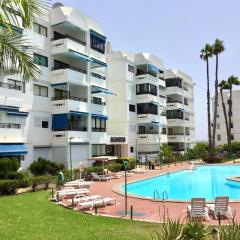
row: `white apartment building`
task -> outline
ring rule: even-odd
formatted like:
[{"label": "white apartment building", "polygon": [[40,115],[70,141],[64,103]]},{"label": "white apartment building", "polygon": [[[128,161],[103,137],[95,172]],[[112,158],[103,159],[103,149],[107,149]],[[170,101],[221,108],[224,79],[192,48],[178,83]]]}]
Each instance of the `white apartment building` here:
[{"label": "white apartment building", "polygon": [[[91,161],[87,160],[93,156],[105,155],[105,146],[109,142],[106,130],[106,123],[108,118],[106,102],[107,95],[112,93],[107,89],[105,45],[106,38],[99,24],[89,17],[77,10],[57,3],[53,7],[46,18],[37,20],[32,30],[23,31],[37,48],[33,53],[33,62],[38,65],[42,72],[40,80],[36,82],[32,81],[23,81],[19,75],[5,76],[0,76],[0,157],[9,156],[15,156],[22,160],[22,167],[26,169],[33,160],[41,157],[58,162],[64,162],[69,168],[71,156],[74,168],[81,164],[90,165]],[[21,32],[22,29],[15,29]]]},{"label": "white apartment building", "polygon": [[143,155],[148,157],[155,156],[159,151],[160,143],[167,143],[166,126],[166,113],[165,109],[166,105],[166,88],[164,78],[164,68],[162,60],[151,54],[145,53],[134,54],[129,52],[117,51],[112,51],[109,45],[109,50],[107,56],[109,87],[117,96],[109,96],[108,101],[108,113],[109,117],[108,126],[108,134],[114,137],[114,143],[110,142],[109,150],[113,155],[128,156],[134,157]]},{"label": "white apartment building", "polygon": [[191,147],[195,144],[195,134],[194,111],[194,104],[193,85],[192,78],[186,74],[179,70],[166,70],[164,74],[166,85],[167,109],[166,107],[167,119],[167,126],[168,144],[171,145],[176,152],[182,152]]},{"label": "white apartment building", "polygon": [[[231,130],[232,138],[231,136],[232,141],[240,141],[240,103],[240,90],[233,90],[232,99],[233,104],[232,113],[232,121]],[[219,92],[218,111],[217,119],[216,134],[216,145],[222,145],[227,143],[227,137],[225,121],[222,105],[221,97]],[[227,111],[227,115],[228,113],[228,101],[230,97],[230,95],[229,91],[223,91],[223,96]],[[213,95],[212,102],[213,103],[214,101],[214,97]]]}]

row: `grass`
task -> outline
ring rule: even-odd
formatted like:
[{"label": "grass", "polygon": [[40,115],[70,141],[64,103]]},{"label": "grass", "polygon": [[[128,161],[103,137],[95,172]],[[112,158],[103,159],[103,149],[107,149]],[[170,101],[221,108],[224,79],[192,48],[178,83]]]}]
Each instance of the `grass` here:
[{"label": "grass", "polygon": [[158,224],[139,222],[127,220],[103,217],[99,216],[94,216],[76,212],[64,208],[48,201],[49,192],[37,192],[35,193],[30,193],[14,196],[0,197],[0,239],[8,240],[26,240],[36,240],[55,240],[62,239],[101,240],[105,239],[114,240],[125,240],[136,239],[141,240],[151,239],[151,233],[160,229]]}]

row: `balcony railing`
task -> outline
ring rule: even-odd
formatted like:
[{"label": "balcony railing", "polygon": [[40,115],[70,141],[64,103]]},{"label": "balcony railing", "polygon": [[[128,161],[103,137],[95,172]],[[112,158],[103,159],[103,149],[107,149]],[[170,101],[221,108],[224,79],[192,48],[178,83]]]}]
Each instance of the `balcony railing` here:
[{"label": "balcony railing", "polygon": [[171,99],[172,100],[168,99],[167,102],[168,103],[178,103],[182,104],[183,102],[181,100],[177,100]]},{"label": "balcony railing", "polygon": [[100,102],[93,100],[92,99],[91,103],[94,104],[105,106],[107,104],[104,102]]},{"label": "balcony railing", "polygon": [[0,123],[0,128],[15,129],[20,129],[21,127],[21,125],[20,124],[10,123]]},{"label": "balcony railing", "polygon": [[12,89],[20,91],[22,90],[22,86],[15,85],[11,84],[5,83],[0,82],[0,87],[7,88],[8,89]]},{"label": "balcony railing", "polygon": [[65,100],[69,100],[67,99],[71,100],[85,102],[87,102],[87,99],[86,98],[82,98],[73,96],[55,96],[57,97],[52,97],[52,101]]},{"label": "balcony railing", "polygon": [[87,127],[71,127],[71,126],[65,131],[81,131],[86,132],[87,131]]},{"label": "balcony railing", "polygon": [[82,69],[71,66],[67,66],[61,65],[63,66],[55,66],[51,69],[53,70],[68,69],[70,69],[74,71],[80,72],[86,74],[87,74],[87,71]]},{"label": "balcony railing", "polygon": [[144,134],[153,134],[158,135],[160,133],[158,132],[150,132],[146,131],[144,132],[138,132],[139,135]]},{"label": "balcony railing", "polygon": [[104,80],[105,80],[107,79],[103,76],[99,74],[95,73],[91,73],[91,76]]},{"label": "balcony railing", "polygon": [[71,36],[66,34],[67,35],[61,35],[61,37],[56,37],[51,39],[51,41],[53,41],[67,38],[68,39],[72,40],[81,44],[85,46],[86,46],[86,42],[83,41]]}]

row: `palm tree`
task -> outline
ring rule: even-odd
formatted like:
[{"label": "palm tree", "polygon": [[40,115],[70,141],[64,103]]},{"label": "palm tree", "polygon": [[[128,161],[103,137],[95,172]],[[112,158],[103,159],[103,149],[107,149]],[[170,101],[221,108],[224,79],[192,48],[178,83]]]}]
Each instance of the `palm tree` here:
[{"label": "palm tree", "polygon": [[0,3],[0,22],[1,26],[0,31],[0,73],[7,74],[13,74],[18,73],[22,74],[24,80],[32,79],[37,80],[41,71],[38,68],[32,61],[32,54],[33,47],[29,43],[26,37],[21,34],[16,32],[15,29],[21,27],[26,28],[31,28],[36,16],[40,17],[46,15],[48,8],[48,2],[40,0],[2,0]]},{"label": "palm tree", "polygon": [[212,144],[211,127],[211,118],[210,111],[211,113],[210,104],[210,86],[209,69],[209,58],[211,58],[213,54],[213,48],[210,44],[206,44],[204,48],[201,50],[200,54],[200,58],[206,61],[207,75],[207,106],[208,124],[208,135],[209,149],[209,153],[212,152]]},{"label": "palm tree", "polygon": [[214,107],[213,124],[213,129],[212,142],[212,146],[213,150],[215,148],[216,134],[216,127],[217,115],[218,97],[218,60],[219,54],[223,52],[225,49],[222,41],[218,39],[216,39],[213,45],[213,54],[214,54],[216,58],[216,62],[215,79],[215,92]]},{"label": "palm tree", "polygon": [[229,89],[229,83],[227,81],[223,80],[219,83],[219,85],[221,98],[223,113],[224,113],[224,117],[225,121],[226,129],[228,144],[228,152],[229,154],[231,150],[231,143],[229,141],[229,128],[228,117],[226,107],[226,105],[224,101],[223,94],[223,90]]},{"label": "palm tree", "polygon": [[229,122],[228,124],[229,130],[228,143],[230,146],[229,150],[229,154],[231,154],[231,135],[232,119],[232,91],[233,85],[240,85],[240,81],[239,81],[238,77],[232,75],[232,76],[229,77],[227,82],[228,84],[229,89],[230,93],[229,101],[228,102],[229,106],[228,117]]}]

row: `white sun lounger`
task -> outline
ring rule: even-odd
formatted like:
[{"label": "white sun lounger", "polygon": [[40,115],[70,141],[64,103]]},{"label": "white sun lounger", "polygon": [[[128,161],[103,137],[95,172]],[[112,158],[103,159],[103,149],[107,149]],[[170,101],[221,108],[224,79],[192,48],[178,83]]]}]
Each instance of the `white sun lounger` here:
[{"label": "white sun lounger", "polygon": [[61,200],[66,197],[68,197],[78,195],[89,195],[90,193],[91,192],[87,189],[62,189],[64,190],[57,191],[55,197],[56,195],[56,199]]},{"label": "white sun lounger", "polygon": [[83,209],[91,209],[95,206],[105,206],[112,204],[116,204],[116,200],[114,198],[106,197],[101,197],[88,201],[83,201],[85,202],[80,201],[77,205],[78,208]]},{"label": "white sun lounger", "polygon": [[216,197],[215,200],[215,204],[207,204],[207,206],[209,209],[209,210],[213,212],[215,220],[216,219],[218,218],[218,212],[221,215],[227,215],[233,218],[233,215],[231,207],[229,205],[229,197],[227,196],[222,196],[220,197]]},{"label": "white sun lounger", "polygon": [[136,168],[131,170],[130,171],[136,174],[143,174],[147,172],[148,171],[140,168]]},{"label": "white sun lounger", "polygon": [[209,221],[208,208],[206,206],[205,202],[205,198],[192,198],[191,201],[191,205],[188,205],[187,210],[188,208],[188,212],[190,219],[195,218],[204,218],[208,221]]},{"label": "white sun lounger", "polygon": [[78,182],[72,181],[74,182],[68,182],[64,184],[64,187],[72,187],[76,189],[85,188],[90,188],[90,187],[92,184],[92,182],[88,181],[84,182],[86,181],[76,181]]},{"label": "white sun lounger", "polygon": [[94,181],[95,180],[102,181],[106,181],[111,180],[111,176],[107,175],[99,175],[93,172],[92,171],[91,175]]},{"label": "white sun lounger", "polygon": [[92,195],[88,196],[84,195],[86,196],[80,195],[75,195],[73,199],[69,199],[67,200],[68,204],[68,205],[72,205],[72,204],[76,205],[80,203],[81,202],[92,201],[99,198],[102,198],[102,196],[98,195]]}]

